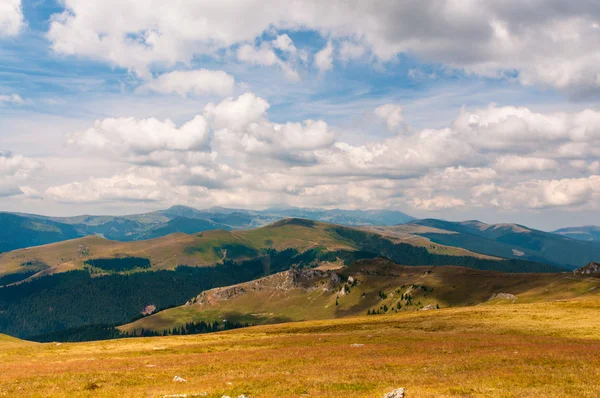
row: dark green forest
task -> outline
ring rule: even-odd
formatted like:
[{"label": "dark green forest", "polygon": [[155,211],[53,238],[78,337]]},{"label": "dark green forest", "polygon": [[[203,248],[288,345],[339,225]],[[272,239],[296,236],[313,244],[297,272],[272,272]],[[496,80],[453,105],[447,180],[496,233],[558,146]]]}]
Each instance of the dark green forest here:
[{"label": "dark green forest", "polygon": [[151,263],[149,259],[140,257],[135,257],[127,256],[129,257],[113,258],[107,258],[89,259],[84,261],[85,264],[97,268],[108,271],[119,272],[130,270],[138,268],[147,269],[151,267]]},{"label": "dark green forest", "polygon": [[[279,251],[265,250],[258,258],[239,262],[226,260],[221,264],[211,267],[199,267],[179,266],[173,271],[164,270],[139,272],[130,274],[115,274],[92,277],[87,271],[74,271],[47,276],[14,286],[8,286],[0,289],[0,332],[22,338],[29,338],[92,325],[118,325],[130,322],[140,317],[144,307],[151,304],[160,310],[184,304],[188,299],[208,289],[240,283],[285,270],[295,266],[305,266],[322,255],[319,249],[301,253],[294,249]],[[108,259],[101,262],[102,266],[113,271],[129,269],[131,264],[140,264],[141,259],[128,263],[133,257],[121,259]],[[87,330],[81,329],[76,334],[94,333],[101,336],[105,327],[98,327]],[[94,267],[98,267],[98,260],[93,260]]]},{"label": "dark green forest", "polygon": [[234,284],[254,279],[264,275],[264,266],[261,261],[239,264],[229,263],[212,267],[192,267],[180,266],[174,271],[139,272],[127,275],[118,274],[94,277],[85,271],[77,271],[55,274],[17,285],[0,288],[0,332],[18,337],[25,338],[87,325],[111,325],[127,323],[139,317],[145,306],[152,304],[159,310],[183,304],[190,298],[207,289]]},{"label": "dark green forest", "polygon": [[182,326],[160,331],[145,329],[136,330],[131,333],[127,332],[122,332],[114,326],[100,325],[92,325],[82,326],[30,337],[29,340],[39,342],[75,342],[105,340],[121,338],[162,336],[177,335],[203,334],[252,326],[246,323],[232,322],[220,322],[216,321],[212,323],[201,321],[199,322],[189,322]]},{"label": "dark green forest", "polygon": [[341,237],[353,243],[358,247],[359,251],[354,254],[346,253],[350,260],[345,260],[346,265],[358,259],[357,257],[369,258],[369,255],[380,256],[402,265],[423,265],[442,266],[447,265],[462,266],[474,269],[517,273],[522,272],[562,272],[567,270],[560,267],[531,261],[511,259],[501,260],[482,259],[470,256],[458,256],[431,254],[426,248],[402,243],[395,243],[378,235],[359,230],[341,227],[335,227],[330,229]]},{"label": "dark green forest", "polygon": [[0,286],[7,285],[24,280],[33,275],[37,272],[35,271],[26,271],[28,272],[24,272],[6,275],[4,276],[0,276]]}]

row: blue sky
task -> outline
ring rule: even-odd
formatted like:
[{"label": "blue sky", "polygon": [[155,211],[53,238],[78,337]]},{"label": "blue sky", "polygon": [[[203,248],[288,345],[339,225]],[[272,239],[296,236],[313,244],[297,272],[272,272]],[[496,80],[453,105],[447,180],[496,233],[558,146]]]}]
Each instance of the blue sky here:
[{"label": "blue sky", "polygon": [[521,221],[548,229],[569,224],[600,223],[600,113],[596,104],[600,87],[598,9],[593,3],[552,1],[540,12],[535,5],[509,0],[504,8],[489,0],[478,5],[438,0],[435,7],[417,2],[302,2],[286,7],[267,1],[207,3],[140,0],[95,2],[68,0],[63,2],[0,0],[0,66],[0,209],[72,216],[76,213],[122,213],[160,208],[174,204],[260,208],[280,205],[352,208],[395,208],[419,217],[476,218],[491,222]]}]

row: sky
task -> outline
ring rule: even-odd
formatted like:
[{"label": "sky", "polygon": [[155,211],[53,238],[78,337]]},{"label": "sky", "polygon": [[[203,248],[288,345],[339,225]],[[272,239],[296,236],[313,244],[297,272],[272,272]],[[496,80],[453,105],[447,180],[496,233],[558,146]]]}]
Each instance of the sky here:
[{"label": "sky", "polygon": [[254,209],[286,206],[356,209],[396,209],[420,218],[430,217],[454,220],[478,219],[488,223],[515,222],[542,229],[600,223],[600,3],[595,0],[404,0],[199,1],[123,0],[0,0],[0,210],[54,215],[139,213],[179,204],[202,208],[217,206]]}]

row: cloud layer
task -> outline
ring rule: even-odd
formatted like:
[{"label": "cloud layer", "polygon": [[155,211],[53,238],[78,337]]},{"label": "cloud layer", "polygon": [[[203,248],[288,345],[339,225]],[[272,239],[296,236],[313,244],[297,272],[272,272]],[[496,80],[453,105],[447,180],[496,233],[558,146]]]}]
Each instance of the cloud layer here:
[{"label": "cloud layer", "polygon": [[[80,55],[109,62],[147,77],[153,65],[173,66],[179,63],[189,63],[194,56],[203,55],[218,57],[222,49],[238,46],[237,54],[238,60],[263,65],[278,65],[291,77],[298,77],[293,67],[274,53],[274,49],[291,54],[295,48],[287,36],[279,35],[276,40],[255,46],[253,42],[271,29],[313,29],[329,41],[314,57],[314,66],[322,72],[331,69],[334,55],[344,61],[362,56],[367,51],[385,62],[400,53],[411,54],[421,59],[485,76],[514,76],[525,85],[535,84],[552,87],[574,95],[586,95],[600,92],[600,6],[593,0],[570,2],[558,0],[519,1],[515,0],[474,2],[470,1],[438,0],[427,2],[413,0],[401,2],[381,0],[367,2],[361,1],[332,0],[327,2],[308,0],[283,3],[269,0],[180,3],[177,7],[159,0],[108,0],[100,3],[89,0],[65,0],[66,11],[54,16],[47,35],[54,50],[63,54]],[[7,4],[13,4],[15,0],[2,0]],[[17,28],[3,28],[9,33]]]},{"label": "cloud layer", "polygon": [[403,120],[399,105],[385,104],[373,110],[391,131],[386,138],[361,144],[344,143],[325,121],[309,120],[298,122],[274,123],[268,117],[269,103],[251,92],[206,105],[202,113],[178,127],[169,120],[123,118],[98,120],[89,129],[69,134],[68,143],[92,154],[125,162],[121,173],[110,177],[99,177],[49,188],[46,193],[61,202],[73,200],[79,202],[107,200],[183,202],[196,205],[265,206],[277,204],[327,206],[343,204],[352,207],[400,207],[434,211],[470,207],[496,207],[510,210],[554,208],[577,209],[598,209],[600,190],[597,159],[600,146],[600,112],[589,110],[572,113],[538,113],[526,108],[488,106],[482,109],[462,110],[451,125],[445,128],[415,130],[408,126],[398,129]]}]

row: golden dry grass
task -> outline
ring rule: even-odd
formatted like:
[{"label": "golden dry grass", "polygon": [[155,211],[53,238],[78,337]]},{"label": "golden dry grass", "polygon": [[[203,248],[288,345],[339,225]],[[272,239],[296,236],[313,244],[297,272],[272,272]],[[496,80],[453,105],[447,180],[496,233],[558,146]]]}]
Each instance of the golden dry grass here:
[{"label": "golden dry grass", "polygon": [[[211,397],[246,395],[254,397],[378,397],[395,387],[406,387],[407,397],[600,397],[600,304],[595,300],[527,304],[479,306],[420,312],[263,326],[209,335],[127,339],[123,340],[59,345],[7,342],[0,351],[0,396],[125,397],[157,397],[169,394],[202,394]],[[172,382],[175,375],[185,378],[187,383]]]}]

